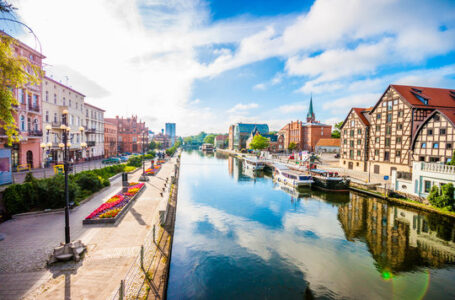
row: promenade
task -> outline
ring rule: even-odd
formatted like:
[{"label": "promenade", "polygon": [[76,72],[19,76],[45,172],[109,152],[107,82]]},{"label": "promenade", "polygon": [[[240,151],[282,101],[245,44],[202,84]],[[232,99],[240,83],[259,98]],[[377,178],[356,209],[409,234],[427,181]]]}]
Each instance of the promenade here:
[{"label": "promenade", "polygon": [[[121,189],[121,182],[120,178],[113,181],[110,187],[99,194],[91,200],[72,210],[70,216],[71,240],[80,240],[87,245],[88,249],[82,262],[58,264],[48,269],[46,267],[46,260],[54,247],[64,240],[64,216],[63,212],[20,217],[0,224],[0,230],[5,236],[5,240],[0,242],[0,294],[0,299],[106,299],[111,297],[119,287],[120,281],[125,275],[137,256],[147,234],[158,217],[157,207],[162,199],[160,195],[166,179],[173,172],[176,158],[172,159],[164,165],[156,177],[150,177],[150,181],[145,184],[146,188],[118,225],[82,225],[82,221],[88,214]],[[129,176],[129,181],[139,181],[140,170]]]}]

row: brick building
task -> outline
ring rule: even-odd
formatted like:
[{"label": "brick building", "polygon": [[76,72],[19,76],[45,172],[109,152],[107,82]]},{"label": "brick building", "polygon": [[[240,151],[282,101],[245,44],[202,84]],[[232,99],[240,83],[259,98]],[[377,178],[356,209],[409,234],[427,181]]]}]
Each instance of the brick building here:
[{"label": "brick building", "polygon": [[138,120],[137,116],[134,116],[127,118],[116,116],[116,118],[106,118],[105,121],[114,124],[117,128],[117,143],[118,153],[142,153],[144,147],[145,151],[148,147],[148,141],[149,131],[144,122]]},{"label": "brick building", "polygon": [[106,121],[105,120],[104,127],[104,154],[106,158],[110,157],[115,156],[118,154],[117,136],[117,128],[116,124]]},{"label": "brick building", "polygon": [[307,120],[306,124],[301,121],[292,121],[284,126],[279,132],[279,139],[283,140],[282,146],[284,150],[288,148],[291,143],[295,143],[297,151],[307,151],[314,152],[317,142],[322,138],[330,138],[331,136],[332,126],[320,123],[316,120],[313,108],[312,99],[310,99],[310,105],[309,110],[307,116]]},{"label": "brick building", "polygon": [[[40,83],[39,85],[28,85],[22,88],[14,89],[13,94],[18,101],[18,106],[13,107],[13,116],[16,122],[19,135],[19,142],[8,145],[8,139],[3,128],[0,131],[0,148],[7,148],[11,149],[11,155],[12,169],[15,170],[18,165],[28,165],[32,168],[37,168],[41,167],[42,161],[42,151],[40,147],[41,139],[43,135],[42,120],[42,87]],[[42,61],[45,57],[44,55],[16,39],[12,49],[15,55],[26,58],[29,62],[42,69]],[[8,36],[5,32],[0,32],[1,36]]]}]

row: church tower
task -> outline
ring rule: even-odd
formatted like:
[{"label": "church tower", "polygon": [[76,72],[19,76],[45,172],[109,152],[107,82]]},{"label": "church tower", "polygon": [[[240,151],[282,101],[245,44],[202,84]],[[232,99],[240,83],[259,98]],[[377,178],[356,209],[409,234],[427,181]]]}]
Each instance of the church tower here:
[{"label": "church tower", "polygon": [[308,110],[307,117],[307,123],[315,123],[315,115],[313,110],[312,97],[311,95],[310,101],[309,112]]}]

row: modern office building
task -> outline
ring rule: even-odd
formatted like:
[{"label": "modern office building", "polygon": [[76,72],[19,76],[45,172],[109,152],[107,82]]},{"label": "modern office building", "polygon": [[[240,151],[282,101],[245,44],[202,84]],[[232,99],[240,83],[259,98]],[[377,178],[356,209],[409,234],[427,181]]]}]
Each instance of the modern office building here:
[{"label": "modern office building", "polygon": [[169,138],[172,146],[173,145],[174,145],[176,138],[176,124],[174,123],[166,123],[165,126],[165,136],[166,134]]}]

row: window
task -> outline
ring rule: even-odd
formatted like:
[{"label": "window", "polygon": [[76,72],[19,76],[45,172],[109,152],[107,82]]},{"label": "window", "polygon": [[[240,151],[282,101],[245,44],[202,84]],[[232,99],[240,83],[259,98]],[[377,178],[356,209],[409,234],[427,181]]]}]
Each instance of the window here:
[{"label": "window", "polygon": [[69,100],[69,107],[73,106],[72,105],[72,102],[70,98]]},{"label": "window", "polygon": [[430,157],[429,160],[429,162],[439,162],[439,157]]},{"label": "window", "polygon": [[384,161],[389,161],[390,159],[390,152],[386,151],[384,153]]},{"label": "window", "polygon": [[350,150],[349,154],[350,152],[349,156],[351,159],[354,158],[354,150]]},{"label": "window", "polygon": [[359,150],[357,150],[357,156],[361,156],[361,151]]},{"label": "window", "polygon": [[439,147],[439,143],[433,143],[433,149],[438,149]]},{"label": "window", "polygon": [[57,113],[54,113],[54,122],[57,123],[58,121]]},{"label": "window", "polygon": [[361,145],[361,141],[362,143],[361,139],[358,139],[357,141],[357,145]]},{"label": "window", "polygon": [[396,157],[401,157],[401,152],[402,151],[398,150],[396,152]]},{"label": "window", "polygon": [[379,150],[375,150],[374,152],[376,157],[377,156],[379,155]]},{"label": "window", "polygon": [[399,116],[397,117],[402,117],[403,115],[403,111],[401,110],[399,110],[397,114]]},{"label": "window", "polygon": [[387,123],[393,122],[392,121],[392,115],[393,114],[389,113],[387,115]]},{"label": "window", "polygon": [[344,131],[344,134],[347,134],[347,129],[344,129],[343,133]]},{"label": "window", "polygon": [[76,102],[76,109],[78,109],[78,102]]},{"label": "window", "polygon": [[354,147],[354,142],[352,139],[350,142],[350,147]]},{"label": "window", "polygon": [[386,138],[385,141],[385,146],[390,146],[391,142],[391,139],[390,138]]},{"label": "window", "polygon": [[48,122],[49,122],[49,113],[50,112],[46,111],[45,116],[45,121]]},{"label": "window", "polygon": [[379,143],[380,142],[380,138],[378,137],[376,137],[375,140],[376,143]]},{"label": "window", "polygon": [[63,99],[63,106],[66,106],[66,100],[64,96]]},{"label": "window", "polygon": [[426,143],[422,143],[421,146],[422,149],[425,149],[426,147]]},{"label": "window", "polygon": [[440,131],[440,135],[445,135],[446,133],[446,129],[445,128],[441,128]]},{"label": "window", "polygon": [[54,104],[57,104],[57,96],[58,95],[54,94]]},{"label": "window", "polygon": [[33,107],[37,107],[38,105],[38,95],[34,94],[33,95],[32,97],[33,101],[32,103]]},{"label": "window", "polygon": [[377,119],[381,119],[381,113],[377,113],[376,115]]},{"label": "window", "polygon": [[354,135],[354,130],[350,130],[350,136],[353,137]]},{"label": "window", "polygon": [[402,138],[400,137],[398,137],[397,136],[396,141],[397,144],[402,142]]},{"label": "window", "polygon": [[20,129],[21,131],[25,131],[26,130],[25,123],[25,118],[24,116],[20,116]]},{"label": "window", "polygon": [[391,134],[391,126],[386,126],[386,134]]},{"label": "window", "polygon": [[439,121],[440,119],[439,115],[436,115],[433,117],[435,121]]},{"label": "window", "polygon": [[431,181],[429,181],[425,180],[424,183],[424,191],[425,193],[429,193],[431,189]]},{"label": "window", "polygon": [[25,93],[24,89],[20,89],[18,90],[19,94],[19,100],[21,104],[25,104]]},{"label": "window", "polygon": [[359,162],[356,162],[356,166],[359,166]]},{"label": "window", "polygon": [[384,107],[387,106],[387,102],[385,101],[383,102],[382,103],[383,108]]},{"label": "window", "polygon": [[351,122],[351,126],[354,127],[355,125],[355,121],[353,119]]},{"label": "window", "polygon": [[446,145],[446,149],[452,149],[452,143],[447,143]]},{"label": "window", "polygon": [[343,141],[344,144],[347,144],[347,140],[345,138]]},{"label": "window", "polygon": [[392,101],[388,101],[390,102],[387,102],[387,110],[392,110],[393,106],[393,102]]},{"label": "window", "polygon": [[362,134],[362,129],[358,129],[357,133],[360,134]]},{"label": "window", "polygon": [[433,130],[432,129],[428,129],[427,131],[427,135],[432,135],[433,134]]},{"label": "window", "polygon": [[419,160],[420,162],[424,162],[425,161],[425,157],[423,156],[419,156]]},{"label": "window", "polygon": [[400,123],[398,124],[397,125],[397,130],[402,130],[403,129],[403,125]]},{"label": "window", "polygon": [[380,166],[378,165],[374,165],[374,172],[375,174],[379,174],[380,172]]},{"label": "window", "polygon": [[48,91],[46,91],[45,96],[45,101],[48,102],[49,101],[48,97],[49,95]]},{"label": "window", "polygon": [[376,125],[376,131],[380,131],[381,130],[381,126],[380,125]]}]

